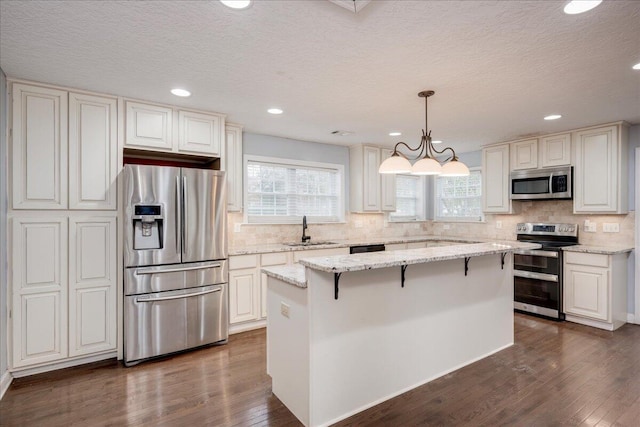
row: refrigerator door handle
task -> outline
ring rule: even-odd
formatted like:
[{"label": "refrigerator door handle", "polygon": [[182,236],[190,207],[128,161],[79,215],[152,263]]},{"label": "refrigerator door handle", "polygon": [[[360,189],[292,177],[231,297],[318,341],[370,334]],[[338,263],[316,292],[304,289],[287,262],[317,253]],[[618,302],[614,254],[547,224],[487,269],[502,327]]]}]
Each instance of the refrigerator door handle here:
[{"label": "refrigerator door handle", "polygon": [[163,296],[141,296],[136,298],[136,303],[145,302],[153,302],[171,300],[188,298],[198,296],[204,295],[216,292],[220,292],[223,288],[219,287],[218,288],[210,290],[203,291],[192,293],[183,294],[179,295],[167,296],[161,297]]},{"label": "refrigerator door handle", "polygon": [[135,274],[140,275],[162,273],[178,272],[187,271],[199,270],[213,268],[220,268],[222,263],[206,263],[208,264],[191,266],[167,267],[159,266],[154,267],[140,268],[135,269]]},{"label": "refrigerator door handle", "polygon": [[188,215],[187,210],[188,202],[187,197],[187,177],[183,175],[183,234],[183,254],[187,252],[188,246],[187,235],[188,237],[188,228],[187,219]]},{"label": "refrigerator door handle", "polygon": [[180,176],[176,176],[176,194],[175,213],[176,217],[175,224],[176,252],[180,253],[181,234],[182,211],[182,207],[180,190]]}]

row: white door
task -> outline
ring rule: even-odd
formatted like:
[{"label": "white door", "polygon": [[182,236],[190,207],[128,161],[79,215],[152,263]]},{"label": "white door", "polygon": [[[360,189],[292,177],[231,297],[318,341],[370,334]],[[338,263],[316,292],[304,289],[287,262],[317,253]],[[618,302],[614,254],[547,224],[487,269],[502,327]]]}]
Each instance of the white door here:
[{"label": "white door", "polygon": [[571,164],[571,136],[568,132],[567,134],[551,135],[553,136],[544,137],[540,139],[541,166],[546,167],[567,166]]},{"label": "white door", "polygon": [[482,172],[482,190],[483,212],[494,213],[510,213],[511,209],[510,191],[509,184],[509,144],[502,144],[502,145],[490,147],[483,149]]},{"label": "white door", "polygon": [[225,146],[224,160],[228,190],[227,193],[227,208],[229,212],[238,211],[242,211],[242,199],[243,195],[242,180],[243,173],[242,168],[242,127],[226,123],[225,139],[226,147]]},{"label": "white door", "polygon": [[20,84],[13,84],[13,98],[12,147],[13,157],[12,166],[12,209],[67,209],[67,145],[68,141],[67,130],[68,92]]},{"label": "white door", "polygon": [[533,139],[531,140],[520,141],[512,143],[510,147],[511,159],[511,170],[534,169],[538,167],[538,139]]},{"label": "white door", "polygon": [[179,151],[218,157],[220,156],[224,125],[224,118],[218,115],[197,113],[195,112],[179,111],[178,115],[179,139]]},{"label": "white door", "polygon": [[12,224],[11,248],[12,252],[12,300],[11,317],[13,336],[13,367],[21,367],[63,359],[67,354],[67,219],[59,217],[41,218],[15,217],[10,220]]},{"label": "white door", "polygon": [[375,147],[369,147],[365,146],[363,149],[363,194],[364,198],[363,203],[363,211],[380,211],[380,182],[381,182],[378,170],[380,162],[380,150]]},{"label": "white door", "polygon": [[166,151],[172,151],[172,124],[173,112],[172,108],[157,105],[126,101],[126,124],[125,147],[130,148],[139,148]]},{"label": "white door", "polygon": [[[381,210],[391,212],[396,211],[396,179],[395,174],[385,174],[380,176],[381,182]],[[381,149],[381,162],[392,156],[392,151],[393,150]]]},{"label": "white door", "polygon": [[258,268],[248,269],[229,271],[229,314],[230,324],[253,320],[257,320],[260,316],[260,304],[259,297],[260,293]]},{"label": "white door", "polygon": [[608,270],[596,267],[586,266],[579,266],[566,264],[566,272],[565,277],[567,281],[564,294],[565,298],[565,312],[569,314],[573,314],[598,320],[606,321],[610,321],[609,298],[609,287]]},{"label": "white door", "polygon": [[69,93],[69,209],[94,209],[113,210],[117,209],[116,200],[117,153],[117,102],[116,98],[99,97],[82,94]]},{"label": "white door", "polygon": [[69,244],[69,357],[116,349],[116,303],[117,283],[116,272],[117,268],[116,253],[116,217],[71,217],[69,224],[70,229]]}]

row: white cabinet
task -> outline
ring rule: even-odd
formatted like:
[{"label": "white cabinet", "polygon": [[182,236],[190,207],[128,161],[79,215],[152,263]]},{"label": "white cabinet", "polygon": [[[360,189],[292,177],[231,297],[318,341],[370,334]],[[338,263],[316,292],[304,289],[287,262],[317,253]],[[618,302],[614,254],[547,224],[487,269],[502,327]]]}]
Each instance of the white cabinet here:
[{"label": "white cabinet", "polygon": [[60,90],[14,83],[12,87],[13,105],[12,144],[12,209],[67,209],[67,146],[68,142],[67,131],[68,93]]},{"label": "white cabinet", "polygon": [[540,138],[540,151],[541,167],[543,168],[548,167],[567,166],[571,164],[571,133],[565,133],[563,134],[551,135]]},{"label": "white cabinet", "polygon": [[[380,176],[381,182],[381,211],[393,212],[396,211],[396,181],[395,174],[383,174]],[[381,149],[381,162],[392,156],[393,150]]]},{"label": "white cabinet", "polygon": [[396,211],[395,188],[395,176],[381,176],[378,171],[381,162],[381,158],[385,158],[391,154],[390,150],[382,150],[378,147],[363,145],[350,146],[350,212],[371,212],[392,211]]},{"label": "white cabinet", "polygon": [[502,144],[483,148],[482,153],[482,192],[483,212],[490,213],[511,213],[512,209],[511,206],[509,182],[509,144]]},{"label": "white cabinet", "polygon": [[380,201],[380,184],[381,182],[378,170],[380,162],[380,148],[362,145],[350,146],[350,211],[355,212],[379,212],[381,208]]},{"label": "white cabinet", "polygon": [[258,255],[241,255],[239,256],[231,256],[229,260],[229,322],[232,324],[260,319],[260,281]]},{"label": "white cabinet", "polygon": [[616,329],[626,322],[627,295],[626,264],[627,254],[619,254],[613,255],[566,252],[564,259],[564,310],[567,320],[609,330]]},{"label": "white cabinet", "polygon": [[530,139],[511,143],[510,149],[511,157],[511,163],[510,161],[511,170],[534,169],[538,167],[538,139]]},{"label": "white cabinet", "polygon": [[[276,253],[261,254],[261,258],[260,267],[283,265],[290,264],[290,253],[286,252],[280,252]],[[267,318],[267,305],[266,301],[267,293],[267,277],[265,273],[261,273],[261,281],[260,279],[261,289],[260,291],[261,295],[261,306],[260,313],[262,318]]]},{"label": "white cabinet", "polygon": [[173,137],[172,133],[173,125],[173,110],[169,107],[130,101],[125,101],[126,121],[125,147],[161,150],[171,150],[173,146]]},{"label": "white cabinet", "polygon": [[67,219],[63,217],[37,218],[26,217],[12,219],[12,280],[12,306],[11,313],[13,337],[12,367],[22,367],[42,363],[56,361],[67,357],[67,233]]},{"label": "white cabinet", "polygon": [[84,217],[71,217],[69,224],[69,356],[78,356],[116,348],[116,297],[117,289],[116,266],[116,218]]},{"label": "white cabinet", "polygon": [[137,101],[127,100],[125,104],[125,112],[126,116],[124,148],[152,151],[158,151],[197,155],[216,158],[221,156],[224,137],[225,116],[221,114],[174,109],[170,106],[159,105]]},{"label": "white cabinet", "polygon": [[617,214],[628,213],[628,196],[627,192],[628,184],[627,167],[628,145],[628,127],[619,123],[612,125],[587,129],[573,133],[573,143],[575,148],[574,171],[574,213],[604,213]]},{"label": "white cabinet", "polygon": [[223,163],[223,168],[226,172],[227,185],[228,189],[227,194],[227,208],[229,212],[242,211],[243,201],[243,170],[242,155],[243,151],[242,142],[242,127],[236,124],[226,123],[225,148]]},{"label": "white cabinet", "polygon": [[178,116],[179,138],[178,151],[199,154],[207,154],[213,156],[219,157],[221,152],[221,146],[223,139],[224,121],[224,117],[219,115],[198,113],[187,111],[179,111]]},{"label": "white cabinet", "polygon": [[117,206],[116,192],[117,164],[117,98],[100,97],[83,94],[69,93],[69,209],[91,209],[116,210]]}]

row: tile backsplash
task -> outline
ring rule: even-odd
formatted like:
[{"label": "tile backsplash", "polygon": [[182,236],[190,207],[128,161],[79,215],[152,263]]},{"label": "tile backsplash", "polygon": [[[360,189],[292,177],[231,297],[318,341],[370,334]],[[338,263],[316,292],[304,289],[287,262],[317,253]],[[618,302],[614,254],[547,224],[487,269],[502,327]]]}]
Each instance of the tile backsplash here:
[{"label": "tile backsplash", "polygon": [[[624,215],[573,215],[573,201],[559,201],[514,202],[518,213],[510,215],[486,215],[485,222],[471,223],[429,221],[417,223],[388,223],[384,214],[346,214],[346,223],[336,224],[310,224],[306,232],[315,240],[365,240],[369,237],[403,237],[419,235],[432,235],[473,237],[506,240],[516,240],[515,226],[518,222],[544,222],[575,223],[579,224],[579,240],[580,244],[603,246],[618,244],[634,246],[635,211]],[[302,233],[301,224],[291,225],[256,225],[243,223],[243,213],[230,213],[228,217],[229,243],[231,248],[239,248],[247,245],[281,243],[298,241]],[[603,233],[603,223],[619,223],[619,233]],[[584,232],[584,224],[586,220],[596,223],[597,232]],[[236,224],[240,224],[240,232],[235,232]],[[501,224],[501,228],[496,228],[497,224]]]}]

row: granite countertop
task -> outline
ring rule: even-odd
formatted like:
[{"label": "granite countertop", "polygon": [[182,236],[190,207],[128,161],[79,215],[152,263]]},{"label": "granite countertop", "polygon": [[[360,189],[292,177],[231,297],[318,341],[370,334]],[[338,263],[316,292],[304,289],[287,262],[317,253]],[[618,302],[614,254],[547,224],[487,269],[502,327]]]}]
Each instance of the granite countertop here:
[{"label": "granite countertop", "polygon": [[306,288],[307,284],[305,274],[305,267],[302,265],[297,263],[295,264],[266,267],[262,268],[262,272],[285,282],[301,288]]},{"label": "granite countertop", "polygon": [[631,252],[635,248],[632,246],[621,246],[619,245],[605,246],[577,245],[573,246],[562,247],[562,250],[566,252],[577,252],[599,254],[612,255]]},{"label": "granite countertop", "polygon": [[330,273],[338,273],[390,267],[423,263],[503,253],[524,249],[540,249],[540,244],[511,241],[494,241],[485,243],[465,244],[428,248],[413,249],[366,253],[359,254],[304,258],[299,261],[303,266]]},{"label": "granite countertop", "polygon": [[229,249],[229,256],[251,254],[269,253],[334,248],[341,248],[362,245],[387,244],[409,243],[427,241],[437,241],[458,242],[462,244],[469,243],[476,243],[480,242],[491,241],[490,239],[485,239],[435,235],[426,235],[422,236],[400,237],[373,237],[366,240],[361,239],[347,240],[332,240],[324,244],[300,245],[291,245],[284,243],[253,245]]}]

